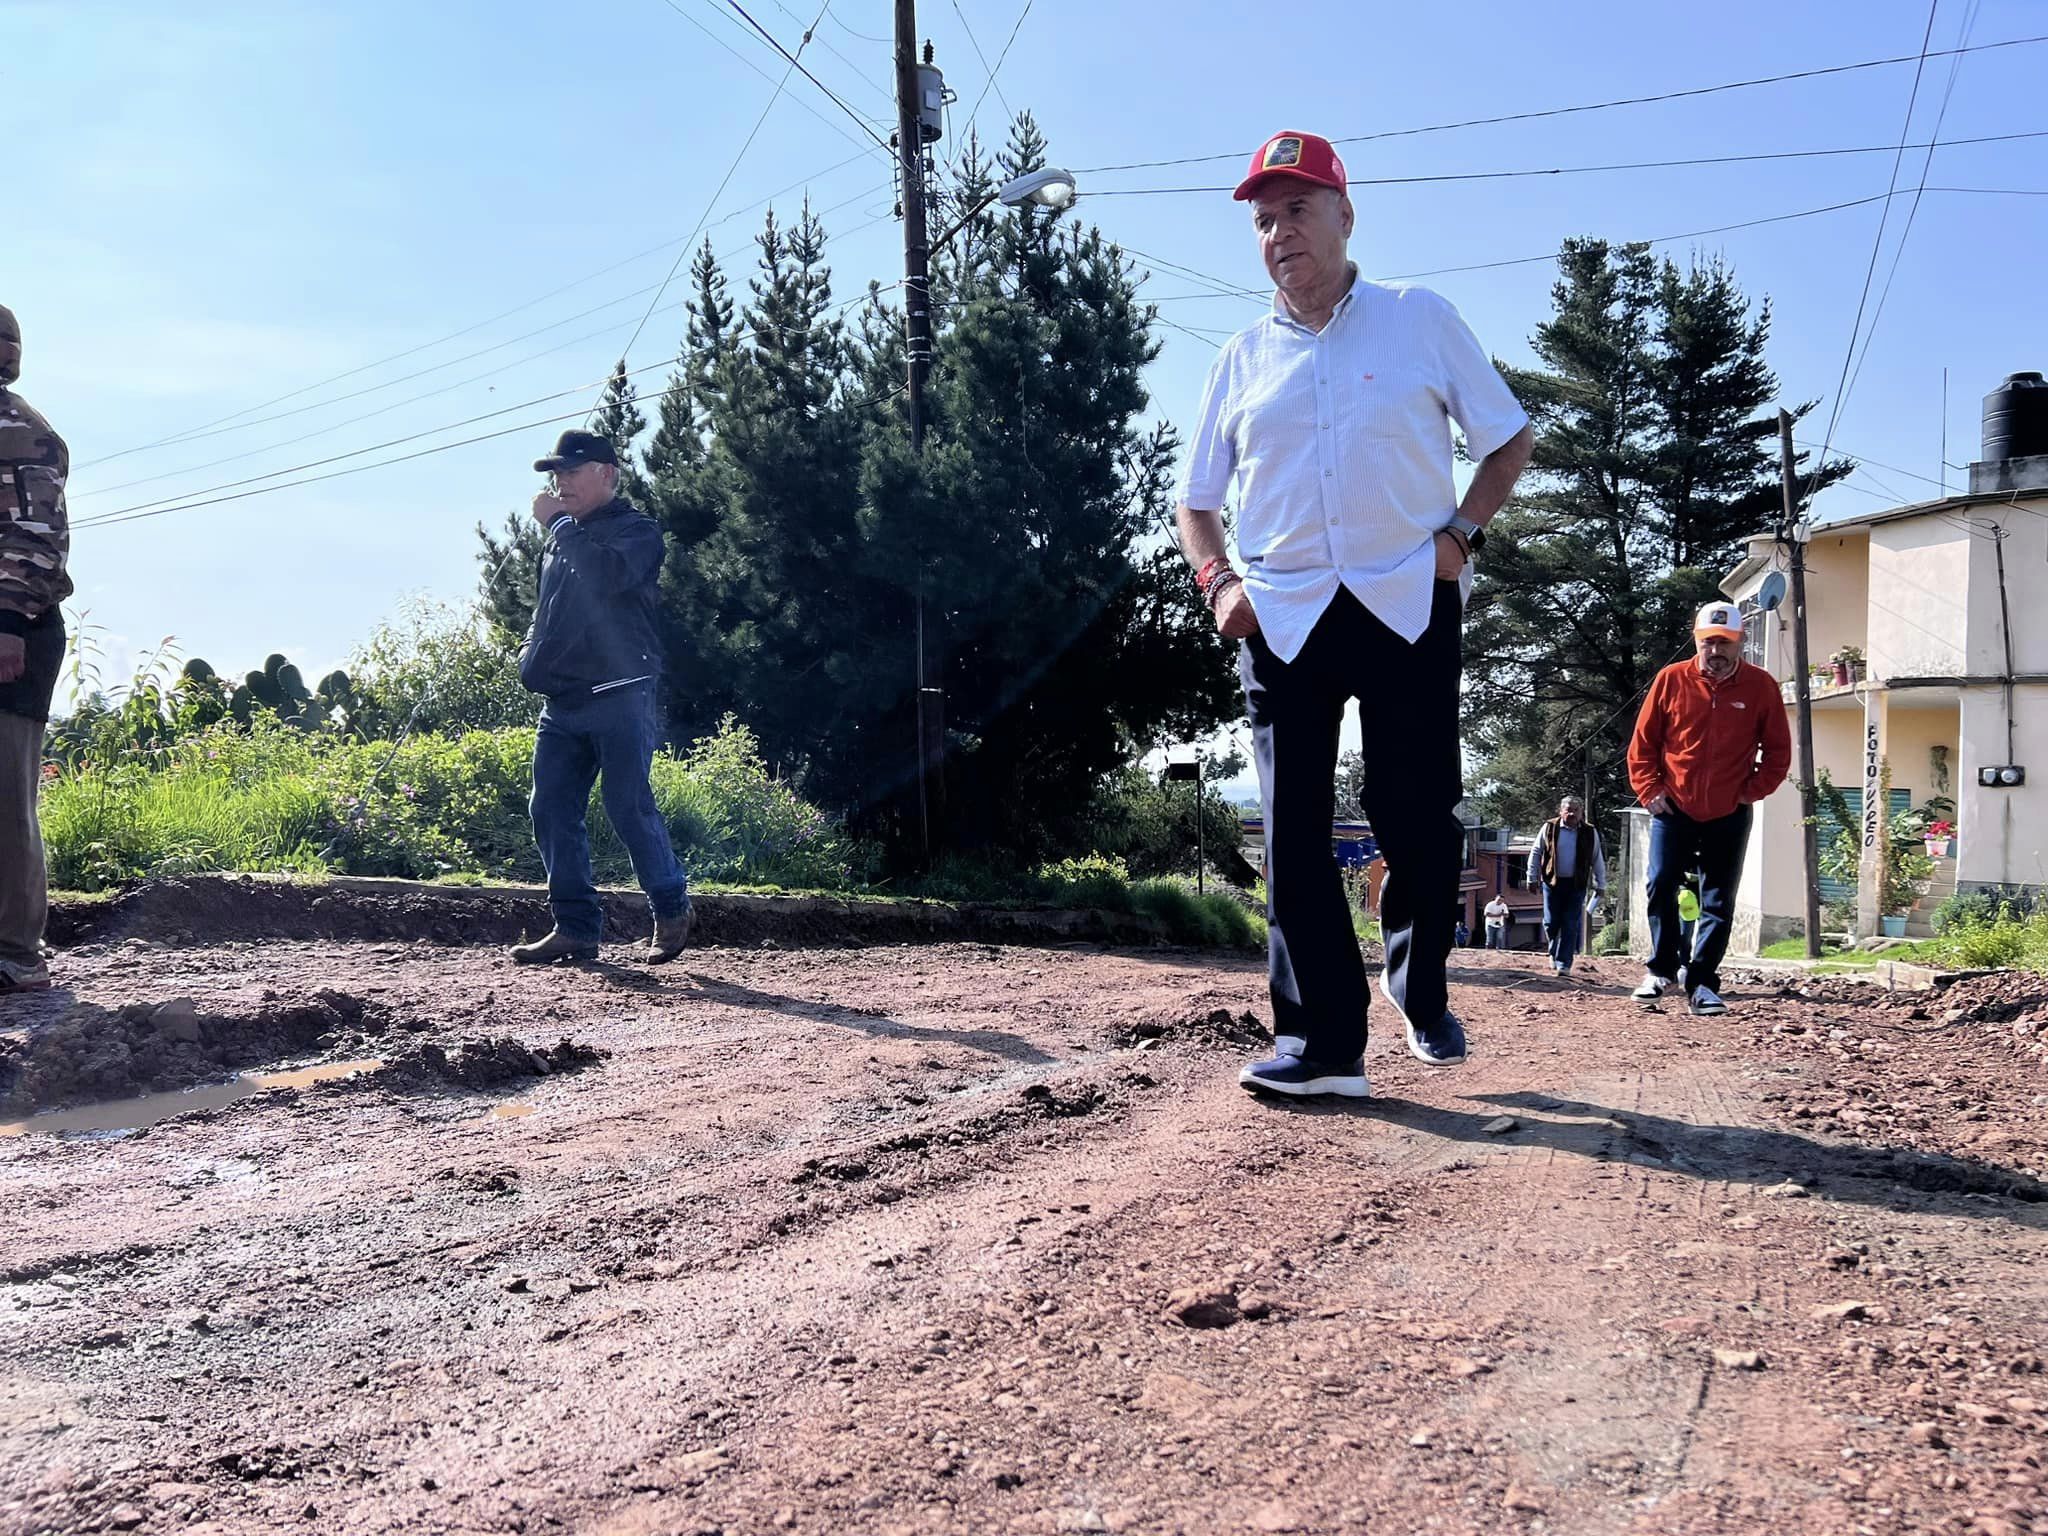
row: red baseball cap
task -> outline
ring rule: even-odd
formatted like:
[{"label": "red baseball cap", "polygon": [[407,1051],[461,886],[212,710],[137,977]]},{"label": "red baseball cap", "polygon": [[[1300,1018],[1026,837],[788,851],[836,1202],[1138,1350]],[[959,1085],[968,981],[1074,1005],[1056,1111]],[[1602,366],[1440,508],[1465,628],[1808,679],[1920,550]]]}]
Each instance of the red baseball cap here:
[{"label": "red baseball cap", "polygon": [[1235,189],[1234,200],[1245,201],[1255,196],[1258,185],[1268,177],[1285,176],[1344,191],[1346,187],[1346,169],[1329,140],[1320,136],[1285,130],[1271,137],[1252,157],[1246,177]]}]

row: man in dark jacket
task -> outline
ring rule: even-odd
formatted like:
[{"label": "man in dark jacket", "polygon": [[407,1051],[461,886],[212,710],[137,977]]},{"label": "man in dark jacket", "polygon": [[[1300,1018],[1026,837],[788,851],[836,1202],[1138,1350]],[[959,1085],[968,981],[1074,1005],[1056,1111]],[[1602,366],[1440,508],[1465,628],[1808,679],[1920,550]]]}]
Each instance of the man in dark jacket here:
[{"label": "man in dark jacket", "polygon": [[602,909],[592,878],[585,814],[592,785],[601,778],[604,809],[627,850],[652,910],[655,930],[645,958],[656,963],[674,958],[685,946],[692,917],[686,882],[653,797],[648,775],[658,736],[655,700],[659,672],[658,583],[664,545],[658,525],[617,494],[619,473],[614,445],[599,434],[573,430],[562,433],[554,453],[533,466],[552,476],[552,488],[534,497],[533,516],[549,535],[533,618],[521,654],[521,681],[546,697],[536,741],[530,811],[547,881],[554,929],[541,940],[511,949],[511,959],[526,964],[595,959],[602,932]]},{"label": "man in dark jacket", "polygon": [[37,808],[45,726],[66,646],[60,603],[74,589],[67,573],[68,529],[65,496],[69,451],[47,421],[10,389],[20,373],[21,337],[13,312],[0,305],[0,997],[50,986],[41,948],[47,910],[47,882]]}]

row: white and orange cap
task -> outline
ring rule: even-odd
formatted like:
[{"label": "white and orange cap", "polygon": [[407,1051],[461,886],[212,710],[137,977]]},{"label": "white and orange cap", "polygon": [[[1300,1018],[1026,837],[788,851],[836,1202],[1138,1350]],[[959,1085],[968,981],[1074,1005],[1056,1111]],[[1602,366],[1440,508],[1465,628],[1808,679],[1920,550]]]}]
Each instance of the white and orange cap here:
[{"label": "white and orange cap", "polygon": [[1744,634],[1741,616],[1735,604],[1723,601],[1708,603],[1698,610],[1693,629],[1694,638],[1711,637],[1741,640]]}]

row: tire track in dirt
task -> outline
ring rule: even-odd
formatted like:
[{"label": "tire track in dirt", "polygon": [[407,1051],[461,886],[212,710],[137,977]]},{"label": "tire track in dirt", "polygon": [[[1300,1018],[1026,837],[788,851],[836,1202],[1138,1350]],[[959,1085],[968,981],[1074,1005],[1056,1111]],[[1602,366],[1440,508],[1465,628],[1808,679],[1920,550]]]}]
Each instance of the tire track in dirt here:
[{"label": "tire track in dirt", "polygon": [[[575,1035],[615,1053],[601,1070],[536,1086],[530,1118],[484,1120],[488,1099],[353,1092],[247,1104],[126,1142],[0,1147],[0,1169],[25,1198],[0,1214],[0,1247],[28,1256],[0,1286],[0,1455],[18,1475],[0,1496],[0,1532],[81,1529],[139,1512],[147,1529],[517,1530],[897,1532],[1662,1531],[1916,1532],[1987,1516],[2035,1493],[2022,1452],[2048,1416],[2005,1405],[2048,1311],[2038,1207],[1857,1181],[1849,1152],[1762,1126],[1748,1074],[1777,1059],[1736,1025],[1640,1018],[1612,995],[1464,986],[1478,1052],[1463,1072],[1427,1072],[1381,1034],[1371,1062],[1380,1102],[1302,1110],[1251,1101],[1232,1082],[1243,1048],[1218,1046],[1263,990],[1258,970],[1178,956],[953,948],[823,955],[706,951],[679,980],[569,973],[507,981],[474,953],[398,963],[384,1007],[433,1014],[421,1038],[475,1026],[474,998],[496,988],[492,1028]],[[256,956],[191,954],[193,985],[253,986]],[[1808,1315],[1882,1281],[1880,1317],[1842,1322]],[[1761,1195],[1800,1156],[1822,1175],[1814,1198]],[[1762,1373],[1711,1366],[1714,1344],[1762,1348]],[[1905,1413],[1933,1415],[1950,1444],[1908,1445]],[[294,965],[360,966],[359,954],[299,945]],[[1820,1257],[1856,1233],[1873,1254],[1847,1270]],[[1483,1131],[1503,1111],[1523,1124],[1504,1138]]]}]

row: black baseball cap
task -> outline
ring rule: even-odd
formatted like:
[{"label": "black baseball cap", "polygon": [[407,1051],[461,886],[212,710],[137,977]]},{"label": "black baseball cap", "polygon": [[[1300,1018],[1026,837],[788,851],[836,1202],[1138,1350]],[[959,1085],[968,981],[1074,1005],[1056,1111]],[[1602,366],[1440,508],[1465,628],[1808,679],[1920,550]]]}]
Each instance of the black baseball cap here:
[{"label": "black baseball cap", "polygon": [[600,434],[571,428],[559,436],[553,455],[535,461],[533,468],[537,471],[548,472],[590,463],[617,465],[616,451],[609,439]]}]

